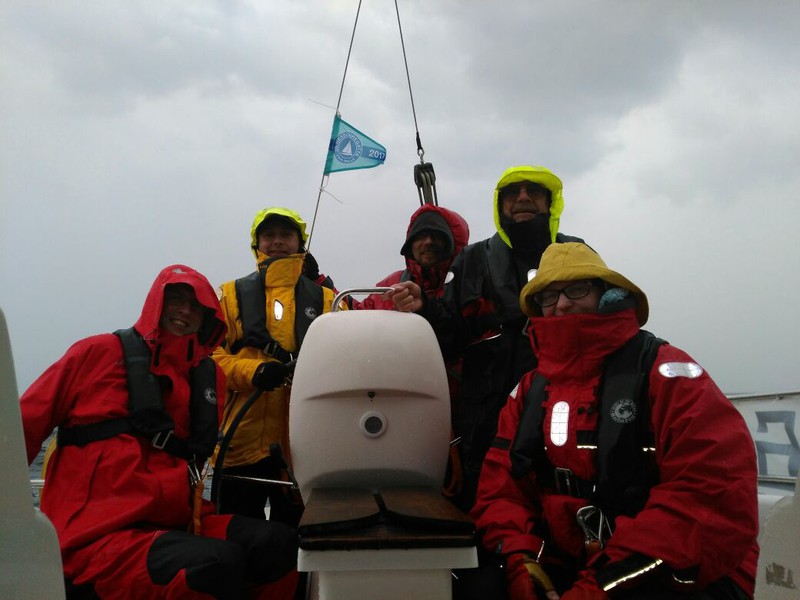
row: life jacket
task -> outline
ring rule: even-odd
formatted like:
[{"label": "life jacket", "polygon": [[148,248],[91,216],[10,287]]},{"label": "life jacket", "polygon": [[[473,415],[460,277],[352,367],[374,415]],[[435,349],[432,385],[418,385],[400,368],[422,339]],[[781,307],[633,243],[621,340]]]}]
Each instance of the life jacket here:
[{"label": "life jacket", "polygon": [[126,370],[129,399],[127,416],[69,428],[58,427],[57,439],[59,446],[76,445],[81,447],[91,442],[110,438],[117,435],[128,433],[148,438],[152,445],[182,459],[204,461],[213,452],[218,436],[218,421],[216,391],[216,365],[210,357],[204,359],[195,367],[190,370],[190,434],[188,439],[179,439],[174,434],[174,420],[164,409],[161,386],[157,377],[149,370],[151,357],[150,349],[134,328],[115,331],[122,344]]},{"label": "life jacket", "polygon": [[[493,324],[496,329],[502,324],[518,321],[524,316],[519,305],[519,295],[521,287],[516,276],[516,267],[514,263],[514,251],[508,248],[499,235],[495,235],[486,240],[477,242],[466,247],[462,253],[462,273],[460,277],[460,292],[457,301],[461,307],[479,298],[485,298],[491,300],[494,306],[493,323],[490,319],[483,327],[487,330]],[[583,242],[581,238],[558,233],[554,243]],[[538,262],[531,262],[529,268],[535,270],[538,266]]]},{"label": "life jacket", "polygon": [[[596,481],[590,482],[573,478],[570,484],[586,491],[576,495],[586,496],[588,503],[601,509],[611,519],[619,515],[636,515],[646,503],[650,488],[657,482],[657,471],[654,458],[655,442],[650,423],[650,403],[648,393],[649,374],[660,346],[666,342],[647,331],[641,330],[621,348],[609,356],[605,364],[600,389],[599,421],[596,430],[577,432],[577,445],[596,447]],[[559,489],[558,472],[546,457],[543,428],[547,380],[537,374],[525,396],[517,433],[509,449],[512,477],[519,478],[531,472],[535,473],[538,481],[546,489]]]},{"label": "life jacket", "polygon": [[[245,346],[255,347],[285,363],[294,357],[272,338],[267,328],[265,278],[267,270],[259,268],[259,270],[235,281],[235,288],[242,326],[242,338],[231,344],[231,353],[236,354]],[[298,350],[312,321],[323,312],[324,294],[322,287],[306,277],[300,276],[295,287],[295,334]]]}]

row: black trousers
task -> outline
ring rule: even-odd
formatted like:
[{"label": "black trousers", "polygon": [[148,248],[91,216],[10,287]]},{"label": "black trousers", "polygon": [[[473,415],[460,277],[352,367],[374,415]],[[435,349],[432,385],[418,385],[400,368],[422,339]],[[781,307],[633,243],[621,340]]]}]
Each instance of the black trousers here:
[{"label": "black trousers", "polygon": [[227,527],[224,540],[197,536],[180,531],[174,531],[163,534],[154,541],[147,554],[147,569],[153,583],[164,585],[173,580],[179,572],[184,571],[187,584],[191,590],[207,593],[221,599],[235,599],[246,598],[246,587],[277,581],[295,568],[297,553],[297,539],[294,529],[279,523],[270,524],[237,515],[233,515]]},{"label": "black trousers", "polygon": [[[261,519],[265,519],[265,507],[268,499],[270,506],[270,515],[269,520],[284,523],[293,527],[297,527],[304,508],[299,500],[292,497],[284,486],[244,480],[228,479],[223,478],[219,480],[220,490],[218,510],[222,514],[236,514]],[[254,464],[225,468],[223,474],[276,480],[280,480],[283,474],[283,469],[279,460],[269,456]]]},{"label": "black trousers", "polygon": [[110,534],[81,550],[90,561],[85,571],[74,576],[82,584],[74,585],[72,581],[65,582],[69,600],[125,597],[152,600],[167,597],[192,597],[200,593],[226,600],[245,598],[251,595],[279,593],[283,598],[292,596],[296,587],[297,534],[295,529],[281,523],[272,523],[236,515],[210,515],[202,516],[202,535],[192,535],[183,530],[159,530],[154,528],[126,529]]}]

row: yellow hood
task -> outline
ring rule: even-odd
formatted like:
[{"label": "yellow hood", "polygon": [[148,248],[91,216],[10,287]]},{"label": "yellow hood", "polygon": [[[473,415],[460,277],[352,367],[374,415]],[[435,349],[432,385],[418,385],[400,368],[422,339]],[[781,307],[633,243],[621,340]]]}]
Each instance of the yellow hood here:
[{"label": "yellow hood", "polygon": [[260,210],[255,216],[251,228],[251,248],[258,259],[257,247],[258,249],[257,229],[267,218],[276,216],[281,217],[289,221],[299,229],[302,247],[305,247],[308,237],[306,230],[306,223],[297,212],[287,208],[281,207],[270,207]]},{"label": "yellow hood", "polygon": [[551,236],[551,242],[554,242],[559,228],[559,223],[564,204],[562,192],[563,185],[560,179],[547,168],[540,166],[514,166],[506,170],[498,181],[494,191],[494,217],[496,228],[502,240],[511,248],[511,243],[506,233],[502,227],[500,217],[502,208],[499,199],[499,190],[508,185],[525,181],[530,181],[542,185],[551,192],[549,227]]},{"label": "yellow hood", "polygon": [[543,253],[539,267],[534,277],[525,285],[520,294],[520,307],[527,316],[541,316],[542,311],[533,299],[534,295],[555,281],[567,281],[601,279],[611,286],[628,290],[636,299],[636,314],[641,327],[648,321],[649,307],[647,297],[641,289],[628,279],[619,273],[610,269],[599,255],[587,245],[582,243],[569,242],[550,245]]}]

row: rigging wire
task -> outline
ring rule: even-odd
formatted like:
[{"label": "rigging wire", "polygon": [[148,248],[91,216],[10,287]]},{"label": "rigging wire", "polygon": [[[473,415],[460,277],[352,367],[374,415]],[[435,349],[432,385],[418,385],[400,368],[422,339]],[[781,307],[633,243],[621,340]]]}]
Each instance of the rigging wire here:
[{"label": "rigging wire", "polygon": [[435,184],[435,173],[432,164],[424,162],[424,151],[421,140],[417,119],[404,40],[402,27],[399,12],[398,0],[394,0],[402,50],[414,123],[416,136],[417,149],[417,153],[420,159],[420,164],[414,166],[414,181],[418,190],[419,201],[421,206],[427,204],[438,206],[438,196]]},{"label": "rigging wire", "polygon": [[[399,10],[398,0],[394,0],[396,14],[406,76],[415,130],[415,136],[420,164],[414,167],[414,179],[418,189],[420,204],[429,204],[438,205],[438,199],[435,184],[435,175],[432,164],[424,161],[424,151],[419,130],[408,64],[407,56]],[[343,75],[335,111],[336,117],[341,117],[339,110],[354,42],[355,35],[361,8],[362,0],[359,0],[350,41]],[[311,241],[317,217],[322,194],[325,190],[328,174],[323,173],[319,187],[319,191],[307,243],[306,250],[310,250]]]},{"label": "rigging wire", "polygon": [[359,0],[359,2],[350,41],[346,62],[339,94],[336,106],[336,113],[339,117],[339,108],[342,96],[348,67],[352,51],[356,29],[360,12],[362,0]]},{"label": "rigging wire", "polygon": [[[349,63],[352,52],[356,30],[361,8],[362,0],[359,0],[348,50],[344,71],[335,110],[335,114],[340,117],[339,109],[344,88]],[[315,224],[319,208],[321,196],[324,190],[326,180],[328,176],[324,172],[320,182],[318,196],[310,229],[306,247],[306,251],[309,251]]]},{"label": "rigging wire", "polygon": [[421,142],[417,120],[408,64],[405,47],[403,33],[400,19],[398,2],[395,0],[395,5],[399,32],[408,86],[413,118],[415,127],[417,147],[417,151],[420,158],[420,162],[424,163],[424,151]]}]

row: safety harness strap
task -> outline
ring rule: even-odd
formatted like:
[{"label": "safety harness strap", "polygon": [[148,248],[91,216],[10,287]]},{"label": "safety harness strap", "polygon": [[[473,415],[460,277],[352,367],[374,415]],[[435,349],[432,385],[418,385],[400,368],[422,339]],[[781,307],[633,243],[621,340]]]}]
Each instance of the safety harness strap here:
[{"label": "safety harness strap", "polygon": [[68,428],[58,427],[57,442],[59,446],[75,445],[82,447],[92,442],[106,439],[126,433],[146,437],[154,448],[160,449],[185,460],[200,459],[205,460],[213,451],[217,436],[216,381],[216,367],[210,358],[205,359],[191,371],[191,399],[190,404],[192,432],[188,441],[174,436],[174,421],[164,409],[161,388],[158,379],[150,370],[150,349],[138,333],[132,327],[114,332],[120,338],[125,359],[128,394],[128,416]]}]

